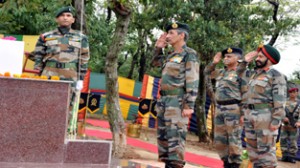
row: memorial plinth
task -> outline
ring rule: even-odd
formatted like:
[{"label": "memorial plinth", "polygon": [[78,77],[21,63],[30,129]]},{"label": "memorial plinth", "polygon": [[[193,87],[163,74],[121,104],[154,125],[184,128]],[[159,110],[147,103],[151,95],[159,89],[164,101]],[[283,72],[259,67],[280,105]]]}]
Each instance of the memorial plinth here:
[{"label": "memorial plinth", "polygon": [[[30,79],[0,77],[0,133],[0,162],[11,162],[18,163],[22,162],[39,163],[71,163],[94,164],[110,165],[111,141],[70,140],[67,139],[67,124],[70,88],[70,83],[61,81],[38,80]],[[83,154],[88,156],[80,155]]]}]

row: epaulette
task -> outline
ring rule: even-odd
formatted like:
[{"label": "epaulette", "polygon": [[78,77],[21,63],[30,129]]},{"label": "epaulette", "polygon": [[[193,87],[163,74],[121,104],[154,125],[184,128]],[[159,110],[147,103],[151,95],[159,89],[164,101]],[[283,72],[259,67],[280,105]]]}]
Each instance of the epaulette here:
[{"label": "epaulette", "polygon": [[273,75],[271,76],[281,76],[282,74],[277,70],[273,68],[269,70],[269,73]]},{"label": "epaulette", "polygon": [[187,53],[193,54],[197,55],[197,53],[194,49],[187,47],[185,48],[187,49],[185,49]]}]

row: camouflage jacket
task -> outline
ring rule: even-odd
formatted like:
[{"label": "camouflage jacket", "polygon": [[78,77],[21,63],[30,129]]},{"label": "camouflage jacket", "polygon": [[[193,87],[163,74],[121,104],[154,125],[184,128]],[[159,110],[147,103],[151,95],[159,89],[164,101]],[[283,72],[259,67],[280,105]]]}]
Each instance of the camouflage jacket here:
[{"label": "camouflage jacket", "polygon": [[247,63],[240,63],[238,67],[239,71],[244,73],[240,73],[241,77],[248,82],[247,88],[243,90],[242,100],[242,104],[246,105],[247,104],[269,104],[271,113],[272,121],[272,125],[276,125],[280,124],[280,122],[285,116],[285,112],[284,107],[286,99],[287,93],[286,84],[286,80],[283,74],[276,70],[272,68],[268,69],[250,70],[246,70]]},{"label": "camouflage jacket", "polygon": [[211,79],[215,79],[216,81],[216,90],[215,95],[216,101],[224,101],[233,100],[235,99],[241,101],[242,97],[241,91],[242,85],[242,80],[238,75],[236,71],[236,70],[219,69],[215,69],[216,64],[210,63],[211,64],[207,65],[204,71],[205,75],[208,75]]},{"label": "camouflage jacket", "polygon": [[34,68],[41,71],[42,75],[51,76],[58,76],[63,79],[76,81],[78,78],[80,72],[80,80],[83,80],[88,67],[89,53],[89,46],[87,37],[83,34],[76,30],[70,29],[69,32],[63,35],[58,29],[52,31],[42,34],[39,38],[36,45],[34,53],[33,52],[34,57],[33,59],[35,62]]},{"label": "camouflage jacket", "polygon": [[287,110],[285,111],[286,115],[284,116],[286,116],[290,115],[286,113],[288,112],[292,113],[293,118],[297,121],[300,122],[300,117],[299,119],[300,111],[300,105],[298,105],[298,106],[295,110],[295,108],[298,102],[299,104],[300,102],[299,100],[294,101],[290,100],[286,101],[285,109],[286,108]]},{"label": "camouflage jacket", "polygon": [[184,109],[193,109],[194,107],[195,101],[197,97],[199,81],[199,60],[196,51],[184,45],[182,53],[172,53],[167,56],[163,56],[162,51],[156,53],[152,61],[152,65],[163,67],[162,68],[161,84],[160,88],[162,91],[177,90],[183,90],[184,104]]}]

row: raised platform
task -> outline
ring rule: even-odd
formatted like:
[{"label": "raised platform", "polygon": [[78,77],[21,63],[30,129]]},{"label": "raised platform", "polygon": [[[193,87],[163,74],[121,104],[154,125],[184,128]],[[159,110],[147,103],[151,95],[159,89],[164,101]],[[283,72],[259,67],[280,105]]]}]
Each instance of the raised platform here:
[{"label": "raised platform", "polygon": [[0,117],[1,115],[0,128],[1,135],[0,142],[1,149],[0,156],[0,162],[12,163],[16,164],[29,163],[61,164],[65,163],[110,165],[111,147],[111,141],[79,140],[68,140],[67,137],[68,112],[70,92],[70,82],[62,81],[54,81],[27,79],[0,77]]}]

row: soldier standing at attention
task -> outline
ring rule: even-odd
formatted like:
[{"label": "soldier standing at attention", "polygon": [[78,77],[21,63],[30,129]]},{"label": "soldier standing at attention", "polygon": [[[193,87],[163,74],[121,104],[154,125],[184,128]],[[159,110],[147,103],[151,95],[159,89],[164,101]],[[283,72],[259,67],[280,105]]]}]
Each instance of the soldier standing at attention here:
[{"label": "soldier standing at attention", "polygon": [[291,88],[288,90],[289,94],[289,99],[287,100],[285,108],[286,116],[283,120],[284,125],[282,126],[281,130],[280,141],[280,145],[282,153],[282,157],[281,161],[287,162],[296,163],[296,159],[295,159],[298,148],[297,142],[299,134],[297,127],[298,126],[299,128],[300,124],[299,114],[300,112],[299,101],[297,100],[298,92],[298,88],[294,87],[296,88]]},{"label": "soldier standing at attention", "polygon": [[88,67],[89,53],[89,46],[87,38],[85,35],[78,31],[71,29],[71,25],[73,24],[75,20],[74,16],[75,10],[71,7],[63,7],[57,11],[56,16],[56,21],[58,25],[57,29],[52,31],[41,34],[37,42],[34,53],[33,52],[35,62],[34,69],[39,70],[41,75],[44,75],[48,77],[53,76],[59,76],[61,80],[66,80],[75,81],[77,84],[77,86],[82,88],[82,81],[86,73]]},{"label": "soldier standing at attention", "polygon": [[[157,132],[159,159],[165,163],[165,168],[183,168],[185,164],[184,155],[187,130],[187,126],[189,118],[194,111],[195,100],[197,96],[199,80],[199,60],[196,51],[186,46],[186,42],[189,36],[189,28],[187,24],[180,23],[176,22],[169,25],[166,28],[167,33],[162,34],[155,44],[156,49],[154,57],[151,64],[154,66],[158,66],[162,67],[162,72],[160,88],[161,97],[156,104],[158,128]],[[164,57],[161,49],[165,48],[169,44],[173,47],[173,52]]]},{"label": "soldier standing at attention", "polygon": [[[243,123],[243,116],[242,112],[240,108],[240,104],[242,97],[241,91],[242,87],[242,82],[241,78],[237,75],[236,69],[238,64],[238,60],[242,58],[243,52],[240,48],[231,47],[233,48],[227,48],[221,52],[218,52],[214,57],[213,62],[206,66],[205,70],[205,74],[210,76],[211,79],[216,79],[216,90],[215,94],[217,106],[216,111],[214,133],[215,137],[214,139],[217,151],[224,164],[224,168],[239,168],[242,161],[240,157],[242,153],[241,138],[242,127],[241,126]],[[226,67],[223,69],[215,69],[216,65],[222,60],[222,56],[224,56],[223,62]]]},{"label": "soldier standing at attention", "polygon": [[[74,81],[71,85],[70,104],[70,112],[72,109],[73,102],[75,99],[75,91],[79,92],[83,87],[83,80],[85,75],[87,71],[89,58],[89,46],[88,41],[86,36],[79,31],[71,29],[71,25],[73,24],[75,20],[74,16],[75,10],[71,7],[64,7],[59,9],[56,13],[56,21],[58,26],[55,30],[41,34],[38,40],[36,45],[35,50],[32,55],[35,62],[34,69],[40,71],[40,75],[47,76],[48,78],[52,76],[58,76],[61,80]],[[73,116],[74,118],[77,116]]]},{"label": "soldier standing at attention", "polygon": [[247,149],[249,156],[254,168],[273,168],[277,166],[276,149],[276,138],[278,134],[278,129],[285,115],[284,106],[286,99],[286,81],[284,75],[271,67],[280,62],[280,53],[273,47],[269,45],[260,45],[257,50],[252,52],[252,54],[247,54],[244,61],[239,64],[238,69],[242,71],[246,69],[247,64],[253,60],[256,56],[255,63],[256,67],[254,71],[247,71],[243,73],[243,79],[248,80],[248,85],[247,92],[244,93],[242,103],[243,104],[245,133],[247,140]]}]

